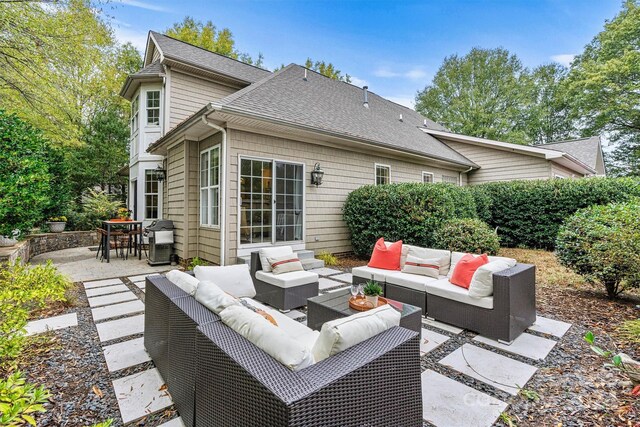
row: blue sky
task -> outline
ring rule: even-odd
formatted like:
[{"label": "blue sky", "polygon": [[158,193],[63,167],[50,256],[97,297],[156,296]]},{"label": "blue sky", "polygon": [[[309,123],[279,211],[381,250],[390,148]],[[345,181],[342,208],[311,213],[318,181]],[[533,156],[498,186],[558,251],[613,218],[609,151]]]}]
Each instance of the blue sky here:
[{"label": "blue sky", "polygon": [[259,51],[264,54],[266,66],[271,69],[281,64],[304,63],[307,57],[329,61],[353,77],[353,83],[359,85],[368,84],[371,91],[404,105],[412,106],[416,92],[428,84],[446,56],[453,54],[464,54],[475,46],[490,48],[501,46],[518,55],[526,67],[533,67],[556,60],[566,65],[603,27],[605,20],[613,18],[621,6],[621,0],[503,0],[481,1],[459,0],[403,1],[349,0],[342,1],[272,0],[249,1],[219,0],[199,1],[117,0],[104,8],[105,13],[111,17],[118,40],[132,42],[143,52],[148,30],[162,31],[187,15],[203,21],[210,20],[219,28],[227,27],[233,32],[237,48],[256,57]]}]

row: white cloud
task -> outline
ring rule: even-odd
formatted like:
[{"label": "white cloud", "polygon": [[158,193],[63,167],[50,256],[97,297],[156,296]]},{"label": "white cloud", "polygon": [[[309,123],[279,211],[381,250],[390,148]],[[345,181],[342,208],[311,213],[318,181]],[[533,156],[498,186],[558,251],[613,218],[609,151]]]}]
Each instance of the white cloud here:
[{"label": "white cloud", "polygon": [[169,12],[169,9],[158,5],[137,0],[114,0],[114,2],[133,7],[135,7],[158,12]]},{"label": "white cloud", "polygon": [[404,78],[412,80],[424,80],[427,76],[427,72],[422,69],[417,67],[403,72],[393,70],[387,67],[380,67],[375,70],[373,74],[378,77],[385,78]]},{"label": "white cloud", "polygon": [[571,64],[576,55],[574,54],[560,54],[551,56],[552,60],[559,63],[564,66],[569,67]]},{"label": "white cloud", "polygon": [[123,28],[119,26],[115,26],[114,31],[116,39],[121,43],[131,42],[138,50],[142,54],[144,54],[146,48],[147,36],[147,32],[141,31],[132,30],[127,28]]},{"label": "white cloud", "polygon": [[386,96],[385,98],[391,101],[396,103],[407,107],[413,109],[415,105],[415,99],[411,97],[397,96]]},{"label": "white cloud", "polygon": [[365,80],[354,76],[350,76],[351,81],[351,85],[352,84],[359,87],[368,86],[368,82]]}]

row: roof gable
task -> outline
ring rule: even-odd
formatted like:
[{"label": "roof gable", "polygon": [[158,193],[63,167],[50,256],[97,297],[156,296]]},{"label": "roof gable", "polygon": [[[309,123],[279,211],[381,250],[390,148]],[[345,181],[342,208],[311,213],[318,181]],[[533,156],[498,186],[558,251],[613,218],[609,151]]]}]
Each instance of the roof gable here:
[{"label": "roof gable", "polygon": [[575,139],[576,140],[561,141],[545,144],[537,145],[542,148],[558,151],[569,154],[595,170],[600,174],[605,174],[600,136],[594,136],[594,137]]}]

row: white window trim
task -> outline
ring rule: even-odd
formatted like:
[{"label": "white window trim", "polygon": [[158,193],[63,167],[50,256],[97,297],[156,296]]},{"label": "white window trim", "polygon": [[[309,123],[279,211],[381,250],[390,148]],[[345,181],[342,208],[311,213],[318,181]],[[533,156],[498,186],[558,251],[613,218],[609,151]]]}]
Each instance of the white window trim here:
[{"label": "white window trim", "polygon": [[424,180],[425,176],[425,175],[429,175],[431,177],[431,181],[429,183],[434,183],[435,181],[435,176],[433,172],[423,171],[422,172],[422,183],[428,183]]},{"label": "white window trim", "polygon": [[381,185],[383,184],[378,184],[377,175],[377,171],[378,167],[385,168],[389,169],[388,170],[388,181],[387,185],[391,183],[391,166],[386,164],[376,163],[374,163],[374,184],[377,185]]},{"label": "white window trim", "polygon": [[[149,89],[145,90],[145,127],[150,128],[160,128],[163,118],[162,111],[162,92],[160,88]],[[148,107],[148,98],[150,92],[158,92],[158,107]],[[148,113],[150,109],[158,110],[158,124],[153,124],[148,122],[149,118]]]},{"label": "white window trim", "polygon": [[[303,188],[303,216],[302,233],[303,239],[296,241],[271,242],[251,243],[241,243],[241,225],[238,219],[236,228],[238,256],[250,254],[251,250],[263,247],[290,246],[295,250],[304,250],[306,247],[306,225],[307,219],[306,178],[305,178]],[[274,166],[277,162],[301,165],[303,169],[303,177],[307,176],[306,168],[306,164],[302,162],[284,159],[262,157],[258,156],[251,156],[238,154],[238,167],[236,179],[237,179],[237,213],[239,218],[241,210],[241,188],[240,184],[241,168],[241,160],[247,160],[270,161]],[[272,202],[275,198],[275,184],[272,187]],[[272,224],[272,235],[274,235],[275,228],[275,224]],[[250,251],[245,253],[248,249]]]},{"label": "white window trim", "polygon": [[559,174],[554,174],[554,179],[566,179],[568,178]]},{"label": "white window trim", "polygon": [[[198,159],[199,169],[198,167],[199,177],[199,190],[198,194],[199,200],[199,210],[198,214],[199,218],[199,225],[201,228],[220,229],[221,213],[221,207],[220,186],[222,178],[221,175],[221,164],[222,160],[220,156],[221,144],[218,144],[207,149],[201,151]],[[219,164],[218,171],[218,185],[210,186],[212,185],[202,186],[202,176],[201,163],[202,155],[206,153],[209,160],[207,174],[207,184],[210,184],[211,156],[211,152],[217,149],[218,151]],[[210,202],[211,198],[211,190],[217,188],[218,190],[218,213],[217,224],[211,224],[212,219]],[[204,189],[208,190],[208,195],[207,218],[208,222],[203,224],[202,217],[202,201],[201,194]]]},{"label": "white window trim", "polygon": [[[161,219],[161,195],[162,191],[161,187],[161,183],[156,176],[157,188],[157,193],[147,193],[147,174],[149,171],[151,175],[155,174],[155,169],[144,169],[144,184],[143,199],[144,203],[143,218],[146,220],[154,220]],[[157,217],[155,218],[149,218],[146,216],[147,212],[147,195],[156,195],[157,207],[156,205]]]}]

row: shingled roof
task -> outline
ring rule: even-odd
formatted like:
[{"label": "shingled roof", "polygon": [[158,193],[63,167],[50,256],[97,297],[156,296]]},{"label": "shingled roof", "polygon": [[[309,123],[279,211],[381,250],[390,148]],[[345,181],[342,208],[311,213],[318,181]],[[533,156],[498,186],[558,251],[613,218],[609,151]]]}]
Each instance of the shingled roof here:
[{"label": "shingled roof", "polygon": [[537,147],[559,151],[566,153],[574,157],[593,169],[598,171],[604,173],[603,166],[597,163],[602,163],[601,152],[601,142],[599,136],[591,137],[565,141],[561,141],[545,144],[537,145]]},{"label": "shingled roof", "polygon": [[157,47],[161,52],[164,58],[171,59],[181,62],[219,74],[250,83],[252,83],[272,73],[271,72],[242,62],[175,39],[151,30],[150,34],[155,41]]},{"label": "shingled roof", "polygon": [[221,112],[234,113],[278,122],[341,135],[367,141],[378,145],[410,152],[470,167],[477,167],[477,165],[432,136],[420,130],[425,127],[441,130],[445,130],[442,126],[422,116],[413,110],[385,99],[368,91],[368,108],[363,105],[364,97],[363,89],[347,83],[331,79],[308,69],[305,77],[305,68],[293,63],[283,69],[251,85],[212,104],[213,108]]}]

